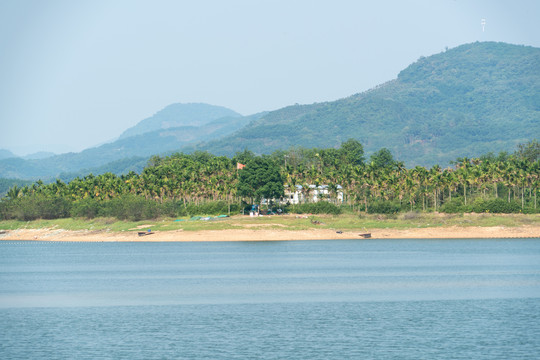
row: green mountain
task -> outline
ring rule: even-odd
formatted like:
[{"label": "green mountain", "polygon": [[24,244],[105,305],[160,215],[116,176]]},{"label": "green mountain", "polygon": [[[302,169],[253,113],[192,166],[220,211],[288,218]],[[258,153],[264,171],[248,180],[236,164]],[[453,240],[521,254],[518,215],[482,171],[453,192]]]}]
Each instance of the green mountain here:
[{"label": "green mountain", "polygon": [[374,152],[383,147],[390,149],[396,158],[405,162],[406,166],[444,164],[463,156],[478,156],[487,152],[512,151],[519,144],[540,136],[540,49],[536,48],[492,42],[476,43],[464,45],[429,57],[423,57],[399,73],[397,78],[368,91],[332,102],[292,106],[271,112],[232,135],[187,149],[207,150],[213,153],[231,155],[246,148],[258,153],[266,153],[294,146],[313,147],[335,147],[350,138],[355,138],[363,144],[367,153]]},{"label": "green mountain", "polygon": [[[141,163],[145,163],[147,158],[153,155],[169,153],[189,144],[212,140],[231,133],[243,127],[249,122],[260,117],[263,113],[247,117],[243,117],[229,109],[205,104],[173,104],[159,112],[151,118],[143,120],[144,126],[139,128],[134,126],[133,135],[128,137],[121,137],[116,141],[93,148],[87,149],[79,153],[70,153],[54,156],[44,159],[35,159],[9,158],[0,160],[0,178],[36,179],[71,178],[76,175],[92,172],[96,174],[108,171],[118,174],[141,169]],[[193,116],[195,125],[164,128],[165,121],[169,124],[187,124],[189,116]],[[223,114],[232,114],[234,116],[216,117]],[[145,133],[139,133],[143,127],[149,131]],[[175,115],[179,120],[175,122]]]}]

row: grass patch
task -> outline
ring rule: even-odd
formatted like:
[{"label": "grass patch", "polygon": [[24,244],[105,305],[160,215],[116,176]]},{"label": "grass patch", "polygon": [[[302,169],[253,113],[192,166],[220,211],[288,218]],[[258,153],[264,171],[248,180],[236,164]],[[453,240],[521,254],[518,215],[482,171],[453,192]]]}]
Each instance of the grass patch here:
[{"label": "grass patch", "polygon": [[369,231],[373,229],[400,229],[459,226],[463,227],[474,226],[489,227],[498,226],[513,227],[527,225],[540,225],[540,214],[455,214],[421,213],[414,212],[390,216],[371,214],[363,214],[359,216],[355,214],[327,215],[280,215],[259,217],[239,216],[209,220],[210,221],[182,219],[178,221],[174,218],[164,218],[152,220],[134,221],[120,221],[110,218],[98,218],[90,220],[72,218],[51,220],[19,221],[12,220],[0,222],[0,230],[31,229],[40,229],[89,230],[113,231],[117,232],[128,231],[145,231],[149,229],[156,231],[173,231],[177,230],[192,231],[239,229],[262,230],[292,230],[325,229],[349,231]]}]

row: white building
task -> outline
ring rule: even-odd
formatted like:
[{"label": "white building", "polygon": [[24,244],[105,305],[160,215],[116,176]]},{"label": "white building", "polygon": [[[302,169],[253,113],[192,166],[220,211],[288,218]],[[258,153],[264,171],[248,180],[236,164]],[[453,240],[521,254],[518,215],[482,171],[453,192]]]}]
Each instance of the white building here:
[{"label": "white building", "polygon": [[337,193],[333,194],[330,191],[328,185],[309,185],[309,187],[305,189],[302,185],[295,185],[294,189],[290,189],[286,184],[285,187],[285,196],[283,200],[284,203],[297,204],[302,203],[324,201],[328,201],[333,202],[338,204],[343,202],[343,193],[341,185],[337,185]]}]

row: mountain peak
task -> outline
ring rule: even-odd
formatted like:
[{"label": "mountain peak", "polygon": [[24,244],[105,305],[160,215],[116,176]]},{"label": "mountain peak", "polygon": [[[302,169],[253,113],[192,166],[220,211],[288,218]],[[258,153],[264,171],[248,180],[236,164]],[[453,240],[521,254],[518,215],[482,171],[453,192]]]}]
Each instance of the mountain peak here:
[{"label": "mountain peak", "polygon": [[422,81],[435,81],[451,79],[455,81],[463,80],[468,81],[475,77],[484,80],[497,80],[503,77],[512,76],[508,72],[518,71],[532,72],[537,71],[540,66],[539,60],[540,49],[528,46],[510,44],[499,42],[476,42],[462,45],[428,57],[422,57],[399,73],[398,80],[406,83]]},{"label": "mountain peak", "polygon": [[10,151],[6,149],[0,149],[0,159],[16,158],[18,156],[16,155]]},{"label": "mountain peak", "polygon": [[239,117],[243,115],[224,107],[200,103],[175,103],[167,106],[150,117],[141,121],[136,125],[128,129],[121,134],[120,139],[142,134],[158,130],[176,127],[189,126],[201,126],[223,117]]}]

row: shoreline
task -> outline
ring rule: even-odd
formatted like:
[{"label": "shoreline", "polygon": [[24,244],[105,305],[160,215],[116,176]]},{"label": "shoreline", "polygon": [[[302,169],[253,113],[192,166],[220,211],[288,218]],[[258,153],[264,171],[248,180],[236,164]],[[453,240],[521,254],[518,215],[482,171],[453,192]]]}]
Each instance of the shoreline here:
[{"label": "shoreline", "polygon": [[[178,230],[156,231],[144,236],[139,236],[137,231],[113,231],[99,230],[95,231],[87,230],[69,230],[45,228],[46,229],[27,229],[5,230],[0,233],[0,241],[52,241],[75,242],[209,242],[232,241],[279,241],[302,240],[363,240],[362,231],[344,231],[340,233],[330,229],[320,229],[298,230],[251,229],[206,230],[190,231]],[[524,225],[516,227],[497,226],[491,227],[467,226],[433,227],[401,229],[375,229],[368,231],[371,235],[371,239],[462,239],[511,238],[540,238],[540,226],[534,225]]]}]

